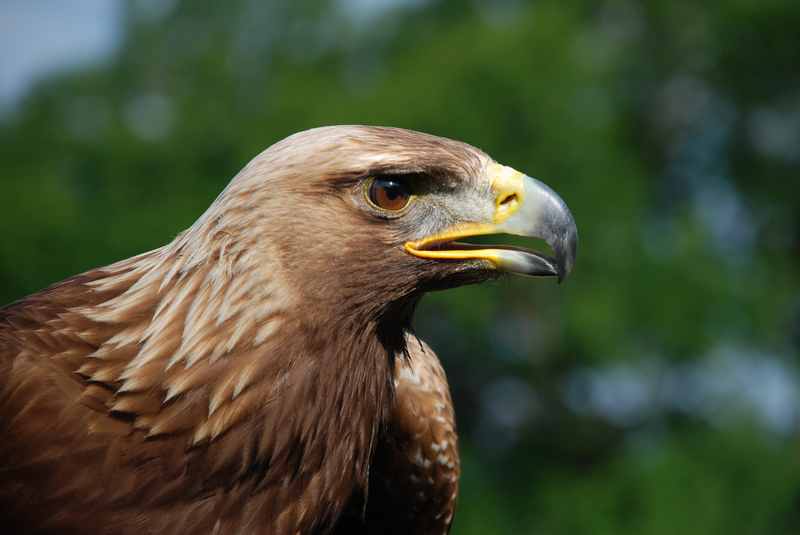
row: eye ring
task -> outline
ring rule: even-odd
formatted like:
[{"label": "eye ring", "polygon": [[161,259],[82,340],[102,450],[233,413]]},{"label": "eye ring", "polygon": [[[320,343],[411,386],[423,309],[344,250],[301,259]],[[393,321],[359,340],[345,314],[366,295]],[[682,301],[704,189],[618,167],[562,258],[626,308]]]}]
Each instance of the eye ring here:
[{"label": "eye ring", "polygon": [[369,204],[381,211],[396,214],[400,213],[406,209],[411,203],[414,197],[406,181],[397,178],[389,177],[371,177],[364,182],[364,195]]}]

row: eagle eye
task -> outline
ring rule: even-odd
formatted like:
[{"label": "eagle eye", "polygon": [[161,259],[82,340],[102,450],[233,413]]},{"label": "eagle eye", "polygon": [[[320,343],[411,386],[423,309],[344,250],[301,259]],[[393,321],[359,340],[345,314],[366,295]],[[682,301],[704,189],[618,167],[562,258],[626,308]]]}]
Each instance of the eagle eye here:
[{"label": "eagle eye", "polygon": [[367,195],[370,202],[375,206],[383,210],[390,211],[399,211],[406,207],[409,203],[412,195],[408,184],[404,181],[396,178],[388,177],[375,177],[368,182]]}]

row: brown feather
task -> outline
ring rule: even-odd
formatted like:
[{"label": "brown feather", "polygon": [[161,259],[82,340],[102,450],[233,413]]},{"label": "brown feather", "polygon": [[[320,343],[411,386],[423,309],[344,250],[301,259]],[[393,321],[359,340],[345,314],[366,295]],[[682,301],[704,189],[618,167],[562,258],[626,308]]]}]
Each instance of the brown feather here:
[{"label": "brown feather", "polygon": [[482,152],[460,143],[413,132],[372,127],[333,127],[300,133],[274,145],[249,163],[199,220],[167,246],[64,281],[0,311],[0,522],[19,533],[266,533],[279,535],[321,533],[445,533],[452,520],[459,468],[453,414],[444,374],[432,351],[406,335],[411,314],[428,281],[444,279],[448,269],[408,257],[396,244],[397,236],[343,200],[354,178],[377,171],[425,172],[444,180],[476,181],[489,160]]}]

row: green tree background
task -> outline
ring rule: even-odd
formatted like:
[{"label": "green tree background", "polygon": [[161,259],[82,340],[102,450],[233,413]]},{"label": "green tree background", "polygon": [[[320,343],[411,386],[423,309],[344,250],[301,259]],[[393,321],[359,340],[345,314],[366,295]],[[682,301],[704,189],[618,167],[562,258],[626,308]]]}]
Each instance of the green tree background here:
[{"label": "green tree background", "polygon": [[126,2],[121,45],[110,60],[41,81],[0,123],[3,204],[0,213],[0,301],[9,302],[77,272],[158,247],[192,223],[230,179],[254,154],[293,132],[325,124],[359,123],[401,126],[468,141],[504,163],[547,181],[570,204],[582,233],[577,268],[565,285],[514,278],[429,296],[418,311],[417,330],[436,348],[449,374],[457,408],[465,467],[454,534],[800,534],[800,400],[798,368],[800,317],[800,3],[795,0],[666,1],[393,1],[376,8],[367,1],[262,2],[197,0],[170,3],[156,11],[153,2]]}]

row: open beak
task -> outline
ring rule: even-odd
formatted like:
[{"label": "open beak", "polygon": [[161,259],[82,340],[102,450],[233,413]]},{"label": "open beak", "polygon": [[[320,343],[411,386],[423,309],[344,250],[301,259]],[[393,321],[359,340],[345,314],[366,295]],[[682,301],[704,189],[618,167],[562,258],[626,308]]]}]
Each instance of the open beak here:
[{"label": "open beak", "polygon": [[[571,272],[575,260],[578,238],[576,224],[569,209],[561,198],[547,185],[508,167],[493,163],[488,168],[495,200],[493,221],[461,224],[445,231],[416,241],[406,243],[405,248],[408,253],[421,258],[453,261],[476,260],[487,260],[500,271],[532,276],[556,276],[560,282]],[[460,243],[455,240],[474,236],[490,234],[508,234],[532,237],[543,239],[552,249],[554,257],[523,248],[507,246],[485,246]]]}]

